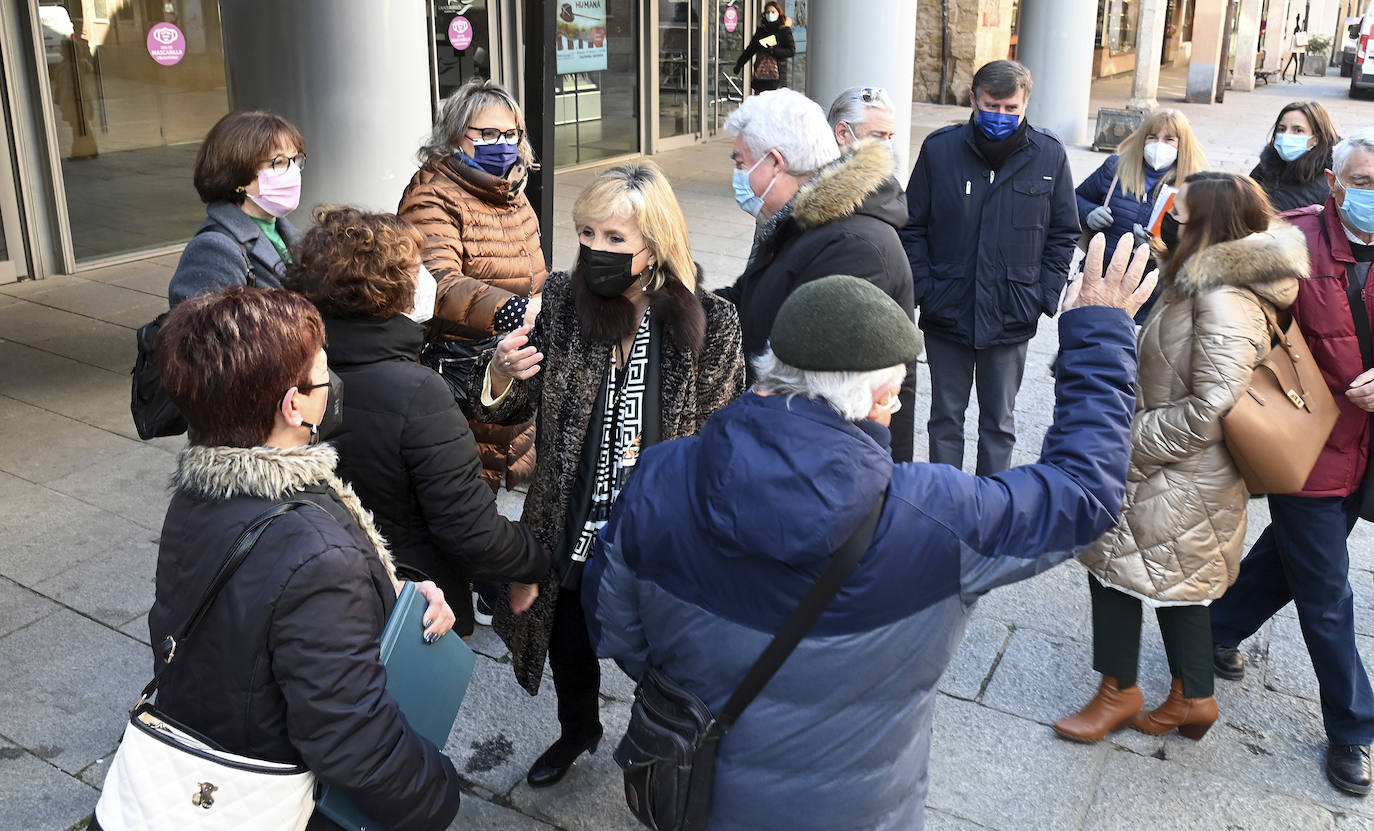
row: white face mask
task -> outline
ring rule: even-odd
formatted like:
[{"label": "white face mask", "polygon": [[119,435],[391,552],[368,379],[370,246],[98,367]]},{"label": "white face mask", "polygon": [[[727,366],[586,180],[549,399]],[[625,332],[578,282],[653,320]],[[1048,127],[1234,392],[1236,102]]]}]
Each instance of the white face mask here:
[{"label": "white face mask", "polygon": [[425,267],[420,265],[416,288],[414,305],[411,311],[406,313],[407,317],[418,323],[422,324],[433,318],[437,295],[437,284],[435,279]]},{"label": "white face mask", "polygon": [[770,12],[765,15],[765,19],[770,23],[775,23],[779,18],[778,14]]},{"label": "white face mask", "polygon": [[1161,141],[1156,141],[1145,145],[1143,152],[1144,158],[1147,164],[1156,171],[1164,170],[1173,165],[1179,152],[1176,147]]}]

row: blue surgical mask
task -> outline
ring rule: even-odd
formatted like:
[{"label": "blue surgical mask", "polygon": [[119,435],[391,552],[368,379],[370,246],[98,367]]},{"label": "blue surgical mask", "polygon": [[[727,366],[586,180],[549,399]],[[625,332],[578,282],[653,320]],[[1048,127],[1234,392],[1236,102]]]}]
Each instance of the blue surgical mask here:
[{"label": "blue surgical mask", "polygon": [[1309,137],[1304,134],[1275,134],[1273,145],[1279,156],[1287,162],[1292,162],[1304,155],[1308,150]]},{"label": "blue surgical mask", "polygon": [[481,169],[495,176],[503,177],[508,174],[519,156],[518,145],[498,141],[490,144],[475,144],[472,160]]},{"label": "blue surgical mask", "polygon": [[758,216],[763,206],[763,199],[776,181],[776,174],[762,195],[755,195],[749,182],[749,178],[754,169],[767,157],[767,153],[747,169],[735,169],[732,176],[732,184],[736,200],[742,210],[751,215]]},{"label": "blue surgical mask", "polygon": [[1374,234],[1374,190],[1348,187],[1337,178],[1337,183],[1345,190],[1345,198],[1340,207],[1340,213],[1347,224],[1354,230],[1363,234]]},{"label": "blue surgical mask", "polygon": [[983,111],[980,108],[977,112],[977,123],[982,132],[989,140],[996,141],[1004,140],[1014,134],[1020,126],[1021,118],[1020,114]]}]

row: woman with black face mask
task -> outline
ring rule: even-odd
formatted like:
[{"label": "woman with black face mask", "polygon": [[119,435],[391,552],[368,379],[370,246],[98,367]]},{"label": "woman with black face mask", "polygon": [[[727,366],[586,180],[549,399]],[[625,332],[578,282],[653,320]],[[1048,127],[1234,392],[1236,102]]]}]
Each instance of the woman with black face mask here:
[{"label": "woman with black face mask", "polygon": [[599,664],[591,646],[578,592],[584,563],[596,554],[596,532],[606,523],[625,478],[632,473],[639,452],[656,443],[695,434],[711,413],[741,394],[745,375],[738,320],[733,305],[701,290],[699,270],[691,258],[685,219],[667,180],[652,162],[639,162],[605,170],[581,193],[572,210],[581,246],[573,271],[549,276],[543,308],[533,327],[523,326],[503,339],[474,378],[473,398],[480,401],[479,419],[516,424],[540,412],[536,465],[522,519],[553,555],[554,569],[537,584],[511,584],[510,603],[497,603],[495,629],[511,650],[516,679],[533,695],[538,692],[547,655],[557,696],[560,736],[530,769],[527,780],[535,788],[559,782],[582,751],[594,751],[603,733],[599,715]]}]

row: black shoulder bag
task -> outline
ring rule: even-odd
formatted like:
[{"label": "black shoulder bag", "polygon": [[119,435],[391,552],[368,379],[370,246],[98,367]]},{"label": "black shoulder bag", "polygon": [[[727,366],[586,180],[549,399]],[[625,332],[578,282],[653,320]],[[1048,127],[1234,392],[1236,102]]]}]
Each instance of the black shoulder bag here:
[{"label": "black shoulder bag", "polygon": [[[1361,352],[1363,366],[1367,369],[1374,368],[1374,343],[1371,336],[1371,324],[1364,296],[1365,291],[1373,287],[1369,285],[1369,272],[1366,272],[1365,280],[1357,282],[1357,265],[1348,265],[1348,284],[1347,295]],[[1361,518],[1374,523],[1374,413],[1371,413],[1369,457],[1361,490],[1359,514]]]},{"label": "black shoulder bag", "polygon": [[[179,435],[187,431],[188,425],[167,395],[155,360],[157,335],[168,313],[164,313],[136,330],[137,354],[135,363],[131,370],[131,414],[140,439]],[[252,261],[244,244],[224,231],[219,231],[237,242],[247,264],[246,281],[247,286],[255,286],[257,282]],[[204,231],[217,230],[217,226],[212,226]]]},{"label": "black shoulder bag", "polygon": [[710,821],[714,772],[718,745],[742,713],[776,673],[847,580],[870,545],[886,499],[885,491],[855,531],[851,534],[716,716],[700,698],[655,667],[646,669],[637,686],[626,734],[613,754],[616,762],[623,769],[627,805],[644,826],[659,831],[704,831]]}]

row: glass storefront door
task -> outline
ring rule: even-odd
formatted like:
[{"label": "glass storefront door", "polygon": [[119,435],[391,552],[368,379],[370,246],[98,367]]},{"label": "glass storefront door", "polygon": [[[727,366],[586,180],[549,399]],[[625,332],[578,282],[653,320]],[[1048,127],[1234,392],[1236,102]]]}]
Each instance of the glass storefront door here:
[{"label": "glass storefront door", "polygon": [[430,3],[433,26],[435,89],[439,100],[445,99],[465,83],[475,77],[492,78],[494,55],[491,35],[495,27],[491,8],[496,0],[434,0]]},{"label": "glass storefront door", "polygon": [[725,120],[743,101],[743,77],[732,74],[734,64],[743,51],[752,32],[748,27],[749,15],[746,0],[710,0],[711,10],[710,16],[711,26],[706,82],[709,93],[707,112],[707,133],[712,136],[722,130]]},{"label": "glass storefront door", "polygon": [[[10,104],[7,96],[4,66],[0,64],[0,283],[12,282],[28,274],[25,258],[25,249],[20,229],[18,187],[14,177],[15,161],[10,141],[11,127],[9,122]],[[4,38],[4,24],[0,20],[0,41]]]},{"label": "glass storefront door", "polygon": [[569,0],[558,4],[556,24],[556,70],[554,111],[556,167],[575,165],[638,152],[641,148],[640,99],[640,43],[639,0]]},{"label": "glass storefront door", "polygon": [[700,132],[702,48],[701,25],[701,0],[660,0],[658,12],[659,46],[658,64],[659,136],[663,138],[694,135]]},{"label": "glass storefront door", "polygon": [[75,258],[81,261],[172,244],[189,238],[204,218],[204,208],[192,185],[194,159],[204,134],[228,109],[218,7],[215,0],[38,0],[31,5],[42,27],[42,48],[63,187]]}]

